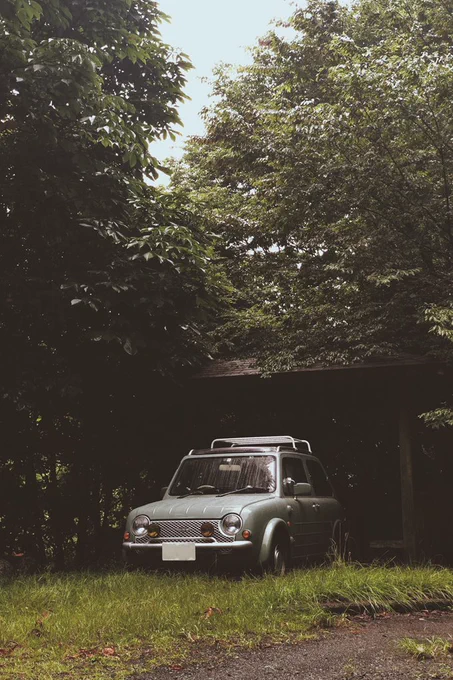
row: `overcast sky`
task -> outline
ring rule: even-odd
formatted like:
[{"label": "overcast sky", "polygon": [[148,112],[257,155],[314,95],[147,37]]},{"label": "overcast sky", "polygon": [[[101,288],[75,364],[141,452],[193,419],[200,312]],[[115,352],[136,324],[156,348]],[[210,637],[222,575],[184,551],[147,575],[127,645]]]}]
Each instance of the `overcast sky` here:
[{"label": "overcast sky", "polygon": [[[242,65],[251,61],[246,48],[256,43],[257,38],[266,33],[272,19],[287,19],[301,2],[295,3],[291,0],[161,0],[159,4],[162,10],[171,17],[171,24],[162,24],[161,31],[164,41],[188,54],[195,68],[188,75],[187,93],[192,99],[180,107],[180,115],[185,126],[181,130],[182,135],[175,143],[170,140],[153,144],[152,153],[161,160],[171,156],[180,157],[185,137],[203,132],[203,124],[199,115],[201,109],[209,103],[210,85],[202,82],[202,78],[211,78],[213,68],[220,62]],[[160,181],[165,182],[165,177],[161,175]]]}]

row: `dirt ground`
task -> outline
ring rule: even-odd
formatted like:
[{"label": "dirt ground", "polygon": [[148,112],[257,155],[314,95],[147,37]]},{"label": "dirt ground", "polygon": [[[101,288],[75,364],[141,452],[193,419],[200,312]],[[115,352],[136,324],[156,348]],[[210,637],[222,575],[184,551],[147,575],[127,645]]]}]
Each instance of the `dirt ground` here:
[{"label": "dirt ground", "polygon": [[366,616],[353,617],[344,627],[322,633],[319,638],[292,645],[275,646],[240,652],[233,658],[212,659],[200,665],[158,669],[150,674],[138,676],[136,680],[192,680],[196,678],[204,680],[263,680],[267,678],[317,680],[351,680],[356,679],[379,680],[416,680],[453,679],[453,654],[432,660],[418,660],[397,648],[398,641],[405,637],[421,639],[434,637],[453,638],[453,614],[442,612],[419,612],[414,614],[384,615],[373,619]]}]

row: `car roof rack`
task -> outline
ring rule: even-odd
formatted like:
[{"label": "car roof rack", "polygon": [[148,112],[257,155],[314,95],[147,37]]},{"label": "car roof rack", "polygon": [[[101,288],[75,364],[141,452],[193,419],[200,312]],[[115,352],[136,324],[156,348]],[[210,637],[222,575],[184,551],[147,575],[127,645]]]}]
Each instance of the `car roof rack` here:
[{"label": "car roof rack", "polygon": [[211,449],[221,448],[221,444],[226,444],[232,447],[241,446],[263,446],[276,445],[279,449],[282,445],[286,445],[285,448],[291,448],[297,451],[301,451],[301,445],[304,445],[304,450],[311,454],[312,450],[309,442],[306,440],[297,439],[291,436],[285,435],[281,436],[265,436],[251,437],[219,438],[212,441],[211,445]]}]

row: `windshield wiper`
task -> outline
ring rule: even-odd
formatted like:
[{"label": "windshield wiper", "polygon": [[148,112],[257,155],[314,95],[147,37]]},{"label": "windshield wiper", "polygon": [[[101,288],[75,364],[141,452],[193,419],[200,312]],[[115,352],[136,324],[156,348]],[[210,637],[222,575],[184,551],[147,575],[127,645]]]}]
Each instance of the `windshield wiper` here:
[{"label": "windshield wiper", "polygon": [[204,495],[204,492],[199,490],[193,490],[195,491],[190,491],[189,493],[176,497],[179,499],[185,498],[189,496],[196,495]]},{"label": "windshield wiper", "polygon": [[184,487],[187,489],[188,493],[180,496],[177,498],[184,498],[191,495],[208,495],[214,493],[219,490],[215,486],[208,484],[199,485],[194,491],[188,487]]},{"label": "windshield wiper", "polygon": [[243,488],[237,489],[220,494],[219,493],[217,497],[221,497],[229,495],[234,494],[249,492],[253,491],[254,492],[268,492],[268,488],[257,486],[247,485],[247,486]]}]

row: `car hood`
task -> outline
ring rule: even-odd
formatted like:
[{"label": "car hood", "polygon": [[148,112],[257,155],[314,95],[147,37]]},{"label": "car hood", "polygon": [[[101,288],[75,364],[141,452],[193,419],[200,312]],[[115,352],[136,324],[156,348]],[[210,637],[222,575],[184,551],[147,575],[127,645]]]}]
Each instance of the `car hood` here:
[{"label": "car hood", "polygon": [[240,514],[244,508],[252,504],[268,502],[274,500],[274,496],[270,494],[237,494],[223,497],[209,496],[198,496],[182,498],[167,498],[163,500],[145,505],[136,509],[134,515],[144,514],[154,520],[175,519],[197,519],[201,518],[212,519],[219,519],[229,513],[235,513]]}]

